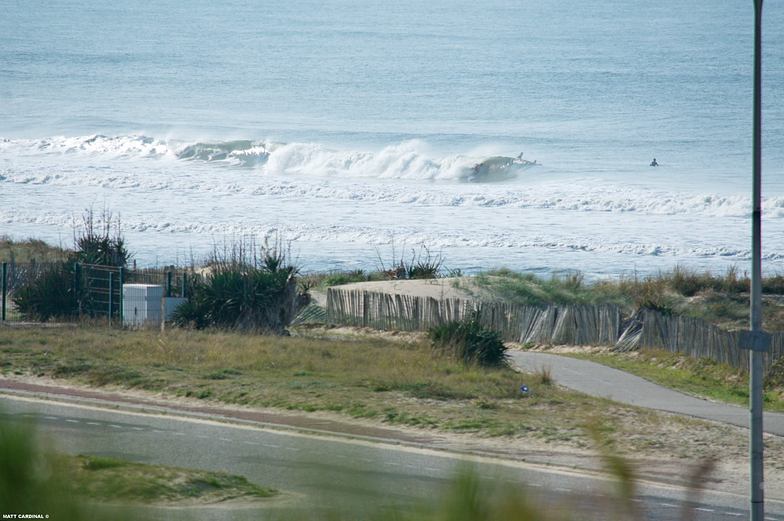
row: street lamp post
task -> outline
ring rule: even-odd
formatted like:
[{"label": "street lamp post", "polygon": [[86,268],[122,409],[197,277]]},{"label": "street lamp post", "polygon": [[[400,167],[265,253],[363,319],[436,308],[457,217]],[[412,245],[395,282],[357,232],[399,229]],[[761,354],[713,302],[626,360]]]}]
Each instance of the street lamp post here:
[{"label": "street lamp post", "polygon": [[762,388],[764,351],[767,349],[766,336],[762,328],[761,236],[761,60],[762,0],[754,0],[755,14],[754,47],[753,143],[753,188],[751,297],[750,310],[751,342],[749,343],[750,395],[750,521],[764,521],[763,436],[763,393]]}]

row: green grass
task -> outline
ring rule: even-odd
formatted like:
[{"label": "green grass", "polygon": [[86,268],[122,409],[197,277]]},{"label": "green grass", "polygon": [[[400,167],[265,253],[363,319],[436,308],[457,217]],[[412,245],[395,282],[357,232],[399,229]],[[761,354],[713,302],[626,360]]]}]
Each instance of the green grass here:
[{"label": "green grass", "polygon": [[62,456],[68,471],[70,485],[76,493],[85,498],[97,501],[144,503],[196,503],[201,504],[216,503],[234,499],[253,500],[275,496],[278,492],[251,483],[243,477],[223,473],[135,463],[119,459],[97,456]]},{"label": "green grass", "polygon": [[[584,427],[594,421],[609,423],[623,418],[618,432],[623,449],[646,454],[652,446],[680,457],[693,457],[694,446],[684,442],[678,432],[688,428],[691,436],[708,446],[722,428],[685,418],[661,415],[568,391],[552,383],[548,374],[522,374],[507,368],[483,368],[433,356],[430,346],[423,341],[405,342],[362,337],[330,338],[273,337],[180,330],[160,332],[87,328],[62,330],[42,329],[6,330],[0,348],[0,371],[6,375],[26,375],[61,379],[73,384],[145,390],[170,396],[255,407],[267,407],[306,412],[319,411],[381,423],[486,436],[513,436],[578,448],[590,446]],[[744,438],[722,435],[725,442],[743,451]],[[518,389],[523,382],[532,388],[529,396],[521,396]]]},{"label": "green grass", "polygon": [[[542,278],[531,274],[514,272],[504,269],[487,272],[476,277],[476,285],[496,299],[518,304],[533,306],[591,304],[617,304],[629,314],[640,308],[655,309],[668,314],[680,314],[703,319],[727,329],[739,329],[747,326],[749,302],[749,280],[745,273],[741,275],[733,268],[722,274],[694,271],[681,267],[677,267],[670,271],[644,277],[626,277],[587,283],[580,274]],[[765,294],[763,305],[764,325],[768,331],[784,331],[784,304],[779,296],[784,295],[784,276],[776,275],[764,279],[763,288]]]},{"label": "green grass", "polygon": [[[647,349],[629,353],[568,353],[573,357],[590,360],[634,374],[664,386],[697,396],[738,405],[748,405],[748,375],[725,364],[721,364],[708,359],[695,359],[682,355],[665,351]],[[784,385],[777,379],[769,379],[764,397],[766,410],[784,412]]]}]

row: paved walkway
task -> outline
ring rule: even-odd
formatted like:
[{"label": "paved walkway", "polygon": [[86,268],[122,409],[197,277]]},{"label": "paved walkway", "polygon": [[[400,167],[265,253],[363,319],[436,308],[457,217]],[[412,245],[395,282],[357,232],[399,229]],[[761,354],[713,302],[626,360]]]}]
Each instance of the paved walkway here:
[{"label": "paved walkway", "polygon": [[[749,413],[747,408],[702,399],[677,392],[628,373],[589,361],[540,352],[510,351],[510,356],[515,366],[528,371],[534,371],[543,367],[549,367],[554,380],[558,384],[594,396],[606,398],[622,403],[702,418],[744,427],[749,425]],[[764,412],[764,432],[784,436],[784,414]]]}]

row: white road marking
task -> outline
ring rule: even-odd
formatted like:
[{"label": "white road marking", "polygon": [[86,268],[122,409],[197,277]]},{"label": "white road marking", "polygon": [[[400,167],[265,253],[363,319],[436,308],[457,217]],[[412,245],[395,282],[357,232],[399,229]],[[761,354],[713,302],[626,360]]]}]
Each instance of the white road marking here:
[{"label": "white road marking", "polygon": [[101,424],[97,422],[86,422],[87,425],[96,426],[100,426]]},{"label": "white road marking", "polygon": [[82,423],[78,420],[72,419],[65,419],[66,422],[71,423]]},{"label": "white road marking", "polygon": [[389,466],[400,466],[400,464],[395,462],[387,462],[386,464]]},{"label": "white road marking", "polygon": [[52,416],[44,416],[44,419],[51,420],[56,420],[59,418]]},{"label": "white road marking", "polygon": [[224,442],[231,443],[232,440],[227,438],[220,437],[219,440]]},{"label": "white road marking", "polygon": [[186,433],[176,431],[172,433],[173,435],[180,436],[184,436],[185,434]]},{"label": "white road marking", "polygon": [[109,424],[110,427],[118,429],[122,429],[122,426],[114,424]]},{"label": "white road marking", "polygon": [[712,509],[700,507],[696,507],[694,510],[698,511],[711,513],[715,512],[715,509]]},{"label": "white road marking", "polygon": [[259,445],[259,443],[258,442],[243,440],[243,443],[250,445]]},{"label": "white road marking", "polygon": [[539,488],[543,487],[543,485],[539,483],[528,483],[527,485],[531,487]]},{"label": "white road marking", "polygon": [[265,447],[274,448],[280,448],[280,445],[265,443],[261,444],[265,446]]},{"label": "white road marking", "polygon": [[557,487],[553,489],[557,491],[567,492],[571,492],[572,490],[568,488],[558,487]]},{"label": "white road marking", "polygon": [[668,503],[658,503],[659,506],[674,508],[677,508],[677,505],[672,504]]},{"label": "white road marking", "polygon": [[294,447],[286,447],[285,450],[296,452],[300,451],[301,449]]},{"label": "white road marking", "polygon": [[746,514],[731,512],[722,512],[722,514],[730,516],[741,517],[742,517]]},{"label": "white road marking", "polygon": [[424,467],[424,470],[432,472],[438,472],[439,469],[432,467]]},{"label": "white road marking", "polygon": [[145,430],[144,429],[140,427],[131,427],[132,430],[141,431]]}]

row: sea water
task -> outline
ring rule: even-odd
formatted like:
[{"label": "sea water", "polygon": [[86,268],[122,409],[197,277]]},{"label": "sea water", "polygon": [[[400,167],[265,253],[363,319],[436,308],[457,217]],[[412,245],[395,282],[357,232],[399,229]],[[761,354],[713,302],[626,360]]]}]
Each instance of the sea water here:
[{"label": "sea water", "polygon": [[[31,236],[71,245],[74,224],[86,207],[117,214],[138,264],[146,265],[197,260],[219,243],[246,235],[285,237],[304,269],[373,268],[425,246],[444,257],[448,267],[472,271],[501,266],[545,272],[578,269],[591,276],[654,272],[680,265],[717,271],[749,265],[750,249],[751,125],[753,6],[748,0],[515,1],[311,1],[268,2],[163,0],[130,2],[0,0],[0,233],[19,238]],[[764,14],[764,269],[769,273],[784,270],[784,85],[784,6],[769,1]]]}]

